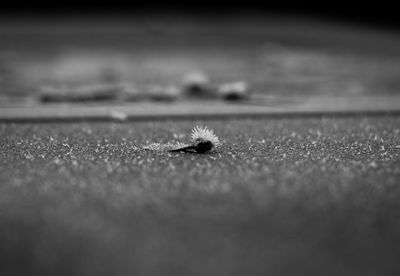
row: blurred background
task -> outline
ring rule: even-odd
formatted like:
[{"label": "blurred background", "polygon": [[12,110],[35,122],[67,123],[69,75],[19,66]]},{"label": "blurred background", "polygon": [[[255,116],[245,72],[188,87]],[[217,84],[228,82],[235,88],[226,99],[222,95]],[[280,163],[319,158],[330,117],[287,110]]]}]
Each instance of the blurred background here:
[{"label": "blurred background", "polygon": [[200,98],[230,100],[247,100],[252,97],[265,96],[290,97],[384,95],[393,95],[399,93],[400,83],[400,49],[399,22],[394,7],[378,3],[353,6],[344,3],[326,4],[316,4],[311,2],[294,5],[257,1],[245,1],[232,3],[227,1],[170,1],[166,2],[140,1],[128,3],[110,1],[101,3],[65,1],[57,2],[36,1],[27,3],[17,1],[1,9],[0,30],[0,100],[3,107],[17,103],[32,104],[54,102],[134,102],[146,100],[169,101]]}]

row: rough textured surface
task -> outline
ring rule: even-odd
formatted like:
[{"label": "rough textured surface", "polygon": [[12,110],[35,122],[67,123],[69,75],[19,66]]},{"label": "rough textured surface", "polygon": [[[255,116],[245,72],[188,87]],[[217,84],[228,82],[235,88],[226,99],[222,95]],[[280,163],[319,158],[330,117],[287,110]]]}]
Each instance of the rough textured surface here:
[{"label": "rough textured surface", "polygon": [[[285,275],[398,275],[400,247],[400,117],[360,118],[285,120],[242,120],[195,122],[188,121],[149,123],[0,124],[0,266],[5,275]],[[190,129],[197,124],[207,125],[215,131],[222,143],[218,151],[202,155],[149,151],[141,148],[151,143],[185,142],[189,139]]]}]

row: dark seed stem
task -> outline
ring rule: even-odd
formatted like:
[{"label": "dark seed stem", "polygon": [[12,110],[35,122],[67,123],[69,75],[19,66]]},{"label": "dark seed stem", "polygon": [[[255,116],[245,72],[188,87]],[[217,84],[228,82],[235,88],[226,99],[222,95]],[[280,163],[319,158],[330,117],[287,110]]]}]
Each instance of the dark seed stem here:
[{"label": "dark seed stem", "polygon": [[195,146],[191,145],[192,146],[186,146],[181,148],[168,150],[170,152],[185,152],[189,150],[194,150],[196,149]]}]

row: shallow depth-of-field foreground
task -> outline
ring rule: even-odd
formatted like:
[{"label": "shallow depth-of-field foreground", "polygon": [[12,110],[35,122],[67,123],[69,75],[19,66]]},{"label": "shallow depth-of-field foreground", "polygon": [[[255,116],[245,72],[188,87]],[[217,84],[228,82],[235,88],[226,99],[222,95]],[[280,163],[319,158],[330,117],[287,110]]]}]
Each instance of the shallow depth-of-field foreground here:
[{"label": "shallow depth-of-field foreground", "polygon": [[[107,123],[0,124],[0,267],[3,275],[398,275],[400,248],[400,117],[356,117],[352,118],[250,120]],[[215,131],[223,144],[216,151],[206,154],[173,153],[144,150],[144,146],[154,142],[187,142],[192,127],[197,124],[206,125]]]}]

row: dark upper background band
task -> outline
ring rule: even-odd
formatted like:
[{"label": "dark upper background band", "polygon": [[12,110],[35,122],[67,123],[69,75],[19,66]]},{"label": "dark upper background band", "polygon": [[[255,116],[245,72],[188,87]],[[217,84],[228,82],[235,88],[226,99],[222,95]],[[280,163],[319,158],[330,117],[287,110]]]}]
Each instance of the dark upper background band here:
[{"label": "dark upper background band", "polygon": [[347,2],[333,1],[329,2],[323,1],[316,3],[312,1],[298,1],[294,3],[278,1],[263,1],[252,0],[240,1],[216,0],[197,0],[185,1],[181,0],[163,1],[159,0],[127,1],[43,1],[16,1],[3,2],[0,11],[0,19],[13,19],[36,18],[59,19],[71,17],[97,18],[108,17],[129,17],[137,15],[143,16],[150,15],[180,15],[209,16],[222,18],[236,16],[266,16],[271,15],[301,17],[324,19],[346,23],[400,30],[400,18],[395,4],[389,4],[381,1],[369,3],[365,1],[361,4]]}]

